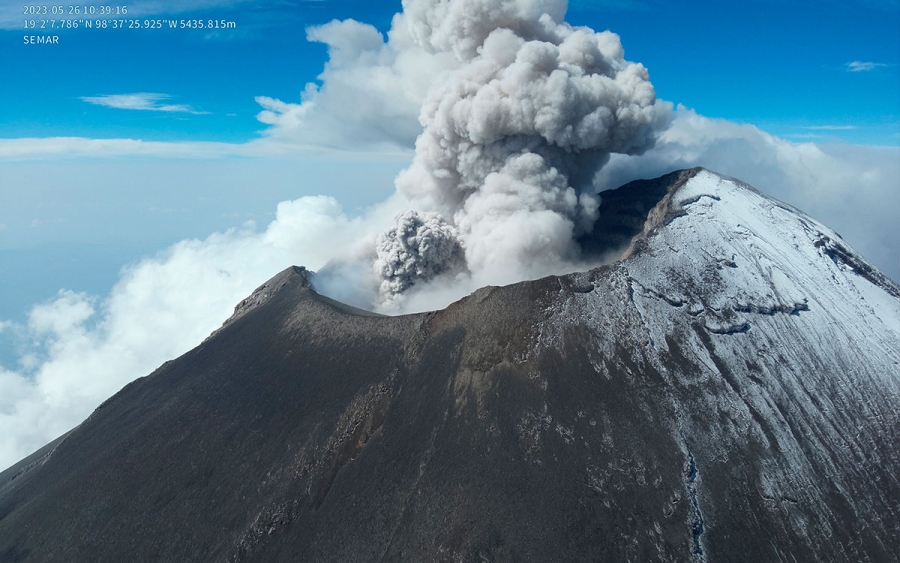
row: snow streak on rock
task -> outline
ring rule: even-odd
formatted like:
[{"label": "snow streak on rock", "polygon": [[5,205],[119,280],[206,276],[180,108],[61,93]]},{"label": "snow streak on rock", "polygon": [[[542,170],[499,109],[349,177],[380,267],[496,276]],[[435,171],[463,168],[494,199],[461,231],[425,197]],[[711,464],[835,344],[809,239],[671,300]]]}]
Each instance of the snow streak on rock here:
[{"label": "snow streak on rock", "polygon": [[[604,378],[614,377],[608,359],[625,357],[624,370],[635,378],[658,372],[669,390],[673,420],[672,434],[686,449],[694,558],[701,559],[706,551],[703,532],[716,525],[703,503],[710,493],[695,469],[727,472],[741,464],[734,454],[749,442],[761,452],[747,480],[755,485],[742,494],[757,495],[774,508],[790,512],[800,506],[816,520],[797,524],[811,546],[847,533],[835,494],[853,505],[857,515],[874,514],[881,499],[865,494],[867,473],[886,461],[878,449],[900,438],[900,288],[869,265],[833,231],[798,210],[767,197],[739,181],[701,169],[661,201],[628,258],[614,265],[560,279],[563,290],[548,308],[547,320],[534,330],[540,335],[539,348],[554,348],[559,354],[575,346],[571,341],[583,326],[592,336],[587,350],[595,370]],[[678,415],[693,409],[716,413],[715,419]],[[865,560],[853,545],[838,560]],[[685,404],[678,393],[684,393],[693,403]]]}]

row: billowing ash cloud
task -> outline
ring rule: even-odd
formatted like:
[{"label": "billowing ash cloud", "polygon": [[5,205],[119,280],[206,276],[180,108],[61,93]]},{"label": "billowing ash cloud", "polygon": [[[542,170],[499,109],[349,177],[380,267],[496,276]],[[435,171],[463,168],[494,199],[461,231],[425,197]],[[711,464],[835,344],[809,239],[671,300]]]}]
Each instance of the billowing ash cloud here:
[{"label": "billowing ash cloud", "polygon": [[426,96],[419,117],[424,130],[417,140],[414,163],[397,177],[396,188],[416,205],[439,214],[458,228],[468,266],[476,274],[490,267],[517,277],[547,273],[580,258],[575,238],[592,229],[599,202],[592,189],[592,178],[612,153],[639,154],[652,145],[655,133],[667,125],[668,108],[658,105],[646,69],[640,64],[627,62],[617,34],[573,27],[564,22],[565,0],[403,0],[404,14],[409,35],[420,49],[435,53],[452,53],[461,64],[437,77]]},{"label": "billowing ash cloud", "polygon": [[429,281],[441,275],[461,273],[465,268],[464,255],[457,229],[447,223],[437,213],[425,213],[413,211],[406,211],[397,215],[395,226],[382,233],[377,240],[377,259],[374,265],[376,274],[382,280],[379,288],[383,301],[389,302],[417,283]]}]

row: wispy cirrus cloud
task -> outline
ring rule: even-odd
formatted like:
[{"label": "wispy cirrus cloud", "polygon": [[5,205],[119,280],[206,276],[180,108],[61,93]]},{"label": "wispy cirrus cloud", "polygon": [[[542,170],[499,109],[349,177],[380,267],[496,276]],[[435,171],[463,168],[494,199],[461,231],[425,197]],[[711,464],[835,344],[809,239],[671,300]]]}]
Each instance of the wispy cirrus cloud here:
[{"label": "wispy cirrus cloud", "polygon": [[146,157],[180,159],[208,159],[234,157],[295,157],[304,155],[333,156],[355,153],[358,158],[369,160],[400,159],[409,157],[411,150],[385,144],[362,151],[336,148],[270,137],[257,139],[244,143],[193,141],[174,142],[119,138],[53,137],[25,138],[0,139],[0,161],[51,160],[61,159]]},{"label": "wispy cirrus cloud", "polygon": [[841,131],[854,130],[858,127],[854,125],[817,125],[815,126],[809,126],[803,127],[808,130],[819,131]]},{"label": "wispy cirrus cloud", "polygon": [[199,111],[188,105],[165,103],[172,97],[168,94],[156,93],[134,93],[132,94],[123,94],[92,96],[84,96],[79,99],[88,103],[118,109],[152,111],[198,114],[206,114],[210,112]]},{"label": "wispy cirrus cloud", "polygon": [[882,63],[859,61],[854,61],[844,64],[848,71],[853,72],[860,72],[871,71],[875,69],[881,67],[885,67],[889,65]]},{"label": "wispy cirrus cloud", "polygon": [[592,11],[596,11],[608,9],[619,10],[638,10],[642,11],[650,9],[646,2],[639,0],[570,0],[569,5],[572,10]]}]

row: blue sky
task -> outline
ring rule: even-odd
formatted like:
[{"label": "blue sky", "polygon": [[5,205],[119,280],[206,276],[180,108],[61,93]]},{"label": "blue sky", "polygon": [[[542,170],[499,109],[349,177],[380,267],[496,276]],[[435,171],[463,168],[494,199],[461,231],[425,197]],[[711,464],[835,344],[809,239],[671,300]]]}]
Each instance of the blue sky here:
[{"label": "blue sky", "polygon": [[[236,22],[236,30],[61,30],[59,46],[22,45],[24,16],[8,17],[22,12],[22,4],[2,1],[5,29],[0,32],[0,72],[5,78],[0,94],[0,138],[59,136],[126,137],[153,140],[215,140],[240,143],[255,137],[263,126],[254,118],[260,109],[253,97],[260,95],[296,102],[305,84],[315,79],[326,57],[325,45],[306,42],[305,27],[351,17],[386,31],[399,3],[346,0],[251,2],[205,2],[219,5],[202,11],[142,10],[140,2],[130,5],[134,18],[213,19]],[[660,97],[696,109],[703,115],[756,124],[780,136],[888,145],[900,144],[900,31],[900,8],[896,2],[871,0],[778,2],[771,0],[712,2],[612,1],[575,0],[570,4],[569,22],[617,32],[622,38],[628,59],[645,63]],[[82,98],[131,93],[160,93],[169,96],[163,103],[185,106],[202,113],[124,110],[89,104]]]},{"label": "blue sky", "polygon": [[[738,2],[670,2],[646,3],[646,10],[629,13],[614,10],[607,19],[598,14],[585,13],[585,19],[607,20],[610,28],[621,35],[628,56],[647,65],[659,96],[694,108],[705,115],[754,124],[778,135],[821,135],[858,143],[897,144],[900,130],[900,81],[897,64],[900,50],[900,17],[897,4],[859,1],[787,1],[751,0]],[[855,61],[876,63],[872,70],[852,72],[850,65]],[[856,129],[818,129],[822,127],[852,127]]]},{"label": "blue sky", "polygon": [[[23,15],[23,3],[0,1],[0,469],[74,426],[119,387],[196,345],[229,315],[234,305],[265,280],[292,263],[318,269],[340,249],[370,244],[405,204],[394,197],[394,177],[410,163],[423,91],[415,90],[441,60],[413,53],[411,66],[363,26],[334,26],[317,33],[333,47],[307,40],[307,28],[350,17],[386,33],[401,3],[357,0],[144,0],[129,4],[120,21],[158,19],[236,22],[233,29],[102,29],[25,30],[25,19],[53,19],[53,15]],[[568,23],[619,33],[627,59],[645,64],[658,97],[673,104],[672,125],[643,156],[613,158],[596,181],[603,188],[700,164],[744,180],[833,227],[885,273],[900,281],[900,66],[900,4],[896,0],[742,1],[570,0]],[[58,45],[26,44],[31,36],[58,35]]]}]

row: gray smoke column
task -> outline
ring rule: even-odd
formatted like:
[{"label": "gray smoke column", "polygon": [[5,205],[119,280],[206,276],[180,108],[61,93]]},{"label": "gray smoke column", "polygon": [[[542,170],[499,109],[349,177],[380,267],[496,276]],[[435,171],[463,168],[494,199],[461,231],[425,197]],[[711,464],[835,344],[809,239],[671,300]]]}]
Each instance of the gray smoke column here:
[{"label": "gray smoke column", "polygon": [[459,273],[465,269],[465,260],[457,229],[447,223],[437,213],[422,213],[414,211],[406,211],[397,215],[395,226],[382,233],[377,239],[375,270],[381,280],[380,293],[384,302],[389,302],[417,283],[426,282],[442,275]]},{"label": "gray smoke column", "polygon": [[543,274],[580,259],[575,237],[592,230],[599,201],[592,188],[592,178],[612,153],[639,154],[651,146],[656,133],[667,125],[667,109],[658,104],[645,67],[626,61],[618,35],[570,25],[563,21],[567,5],[564,0],[403,0],[404,16],[410,34],[418,46],[428,51],[452,53],[462,65],[441,75],[429,90],[419,116],[425,131],[418,137],[413,164],[396,178],[397,189],[421,208],[436,212],[458,228],[468,267],[475,273],[493,270],[514,277]]}]

